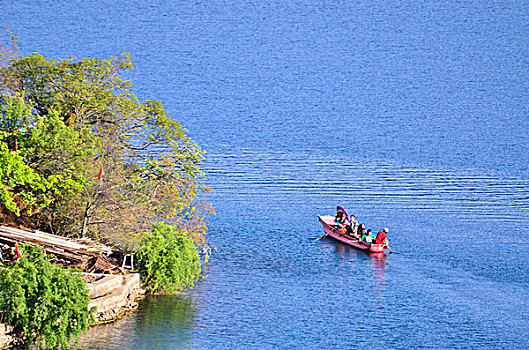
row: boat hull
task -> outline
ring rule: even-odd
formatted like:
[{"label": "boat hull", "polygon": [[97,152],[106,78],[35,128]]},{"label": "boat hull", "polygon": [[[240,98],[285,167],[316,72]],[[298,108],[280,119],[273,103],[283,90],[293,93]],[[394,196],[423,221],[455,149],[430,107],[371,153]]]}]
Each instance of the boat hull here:
[{"label": "boat hull", "polygon": [[378,253],[384,253],[384,244],[374,244],[367,243],[362,241],[340,233],[332,226],[334,223],[334,217],[330,215],[318,215],[318,220],[322,223],[325,233],[330,237],[336,240],[353,247],[362,250],[369,252]]}]

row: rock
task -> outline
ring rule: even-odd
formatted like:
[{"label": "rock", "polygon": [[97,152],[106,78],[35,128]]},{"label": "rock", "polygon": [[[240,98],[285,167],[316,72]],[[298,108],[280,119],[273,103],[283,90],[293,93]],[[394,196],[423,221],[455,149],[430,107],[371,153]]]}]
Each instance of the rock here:
[{"label": "rock", "polygon": [[[91,291],[91,295],[97,296],[90,300],[89,307],[96,307],[96,311],[94,315],[96,323],[100,323],[109,322],[119,317],[123,314],[133,309],[137,306],[136,299],[143,295],[144,291],[141,287],[139,274],[129,274],[124,276],[108,275],[104,278],[95,282],[99,282],[97,288],[88,287]],[[122,277],[121,284],[117,283],[118,279],[115,277]]]}]

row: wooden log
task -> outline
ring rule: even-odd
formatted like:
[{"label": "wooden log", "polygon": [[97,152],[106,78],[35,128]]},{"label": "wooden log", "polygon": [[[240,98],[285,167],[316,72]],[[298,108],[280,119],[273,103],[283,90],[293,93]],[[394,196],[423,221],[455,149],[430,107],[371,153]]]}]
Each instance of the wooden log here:
[{"label": "wooden log", "polygon": [[4,226],[0,226],[0,235],[8,235],[13,237],[28,238],[33,239],[39,241],[43,241],[55,244],[64,247],[74,249],[82,250],[87,248],[87,246],[66,240],[66,239],[61,237],[49,234],[44,234],[40,232],[37,233],[19,230],[20,229],[15,229]]},{"label": "wooden log", "polygon": [[[82,243],[78,242],[74,242],[70,239],[54,235],[39,231],[26,231],[10,227],[0,226],[0,242],[3,242],[13,247],[17,243],[27,243],[39,246],[43,248],[45,252],[53,254],[56,258],[68,261],[76,266],[97,270],[109,271],[119,268],[105,259],[112,253],[112,249],[107,246],[85,239],[84,238]],[[92,261],[92,266],[88,263]]]},{"label": "wooden log", "polygon": [[[54,254],[56,256],[60,258],[66,259],[72,262],[77,263],[84,262],[82,261],[88,260],[88,257],[80,255],[73,254],[51,247],[44,245],[39,245],[45,252]],[[20,241],[15,240],[4,237],[0,237],[0,242],[4,242],[12,246],[16,243],[20,243]]]},{"label": "wooden log", "polygon": [[42,245],[47,244],[45,245],[53,246],[70,251],[71,253],[78,254],[83,254],[92,256],[101,254],[103,253],[108,255],[112,252],[112,248],[98,244],[87,245],[74,242],[66,238],[61,237],[45,233],[40,231],[34,232],[29,232],[4,226],[0,226],[0,236],[7,237]]},{"label": "wooden log", "polygon": [[[54,244],[50,244],[46,242],[25,237],[15,237],[8,238],[10,239],[15,242],[25,242],[41,246],[44,250],[48,250],[55,253],[61,254],[64,256],[70,256],[72,257],[77,256],[76,260],[80,261],[88,258],[91,256],[97,256],[97,252],[80,251],[78,250],[63,248]],[[7,238],[6,236],[0,234],[0,238]]]}]

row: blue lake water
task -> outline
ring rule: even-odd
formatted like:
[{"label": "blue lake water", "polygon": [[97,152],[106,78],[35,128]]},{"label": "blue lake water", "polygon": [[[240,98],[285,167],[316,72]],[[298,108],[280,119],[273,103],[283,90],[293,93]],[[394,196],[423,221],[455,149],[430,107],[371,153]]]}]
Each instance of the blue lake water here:
[{"label": "blue lake water", "polygon": [[[208,197],[218,211],[210,221],[210,241],[217,249],[202,281],[184,296],[150,297],[141,303],[138,311],[112,324],[92,328],[82,342],[83,349],[182,348],[529,348],[529,339],[529,35],[529,3],[512,1],[425,2],[399,1],[329,2],[243,1],[88,1],[62,2],[0,1],[0,25],[18,34],[23,52],[39,52],[49,58],[104,57],[129,51],[139,68],[130,74],[140,99],[157,98],[189,130],[189,134],[208,152],[204,166],[212,191]],[[323,233],[317,214],[332,214],[339,203],[376,231],[387,226],[394,254],[382,258],[370,256],[329,240],[313,241]]]}]

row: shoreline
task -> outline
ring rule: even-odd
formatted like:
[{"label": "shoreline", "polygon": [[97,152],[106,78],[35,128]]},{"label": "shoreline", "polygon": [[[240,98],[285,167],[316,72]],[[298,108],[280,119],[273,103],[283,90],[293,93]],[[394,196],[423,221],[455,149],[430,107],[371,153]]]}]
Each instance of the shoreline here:
[{"label": "shoreline", "polygon": [[[138,273],[132,273],[124,275],[82,273],[84,278],[89,277],[92,281],[85,282],[87,288],[90,294],[89,308],[96,307],[94,314],[94,322],[89,328],[102,324],[113,322],[121,317],[134,311],[138,305],[137,301],[141,299],[145,296],[145,291],[141,287],[140,277]],[[18,342],[19,338],[12,334],[13,328],[7,324],[0,323],[0,349],[6,349]]]}]

